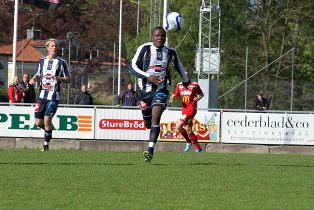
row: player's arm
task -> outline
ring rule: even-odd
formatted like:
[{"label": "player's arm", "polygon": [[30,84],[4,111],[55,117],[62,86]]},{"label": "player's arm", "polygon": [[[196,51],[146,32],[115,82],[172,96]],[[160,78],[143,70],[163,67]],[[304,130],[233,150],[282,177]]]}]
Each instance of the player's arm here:
[{"label": "player's arm", "polygon": [[59,81],[65,83],[70,83],[70,74],[67,63],[64,61],[61,66],[61,70],[58,77],[57,75],[55,76],[52,77],[57,81]]},{"label": "player's arm", "polygon": [[143,70],[143,62],[145,54],[150,46],[146,44],[139,46],[133,58],[132,59],[131,63],[129,67],[129,72],[139,78],[148,79],[150,75]]},{"label": "player's arm", "polygon": [[175,101],[177,97],[176,98],[175,94],[172,94],[169,100],[169,103],[173,103],[173,101]]},{"label": "player's arm", "polygon": [[177,99],[177,95],[173,94],[172,94],[171,98],[173,101]]},{"label": "player's arm", "polygon": [[194,102],[195,100],[196,102],[203,98],[204,96],[204,94],[202,90],[198,84],[196,86],[196,95],[198,95],[194,98]]},{"label": "player's arm", "polygon": [[203,98],[204,96],[204,94],[199,94],[194,98],[194,102],[195,100],[196,102]]},{"label": "player's arm", "polygon": [[170,100],[168,101],[171,103],[176,100],[180,93],[179,90],[178,84],[177,83],[175,91],[171,96]]},{"label": "player's arm", "polygon": [[36,83],[38,80],[38,78],[36,74],[31,78],[31,81],[30,79],[29,84],[33,84],[32,85],[36,84]]},{"label": "player's arm", "polygon": [[143,68],[143,62],[145,54],[147,53],[150,47],[150,45],[146,44],[142,44],[137,50],[133,58],[129,67],[129,72],[139,78],[147,79],[148,81],[157,85],[161,83],[162,83],[162,78],[156,75],[151,75],[144,71]]}]

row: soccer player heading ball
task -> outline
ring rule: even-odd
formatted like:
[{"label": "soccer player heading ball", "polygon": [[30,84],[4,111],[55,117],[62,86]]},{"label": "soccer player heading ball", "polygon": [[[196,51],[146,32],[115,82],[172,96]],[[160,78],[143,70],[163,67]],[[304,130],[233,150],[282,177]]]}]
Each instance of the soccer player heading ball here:
[{"label": "soccer player heading ball", "polygon": [[203,92],[200,87],[196,82],[192,82],[188,84],[177,83],[175,92],[172,95],[171,100],[175,100],[178,96],[180,96],[182,100],[182,117],[178,120],[177,125],[177,129],[179,133],[183,136],[187,143],[184,149],[184,153],[185,152],[189,151],[193,143],[195,150],[195,152],[202,152],[202,150],[197,140],[197,136],[193,133],[192,128],[192,121],[197,112],[197,102],[204,96]]},{"label": "soccer player heading ball", "polygon": [[138,48],[133,58],[129,69],[132,74],[138,77],[138,84],[140,88],[140,104],[144,121],[146,128],[150,129],[148,149],[143,153],[144,161],[150,163],[153,157],[155,147],[160,131],[160,122],[161,116],[166,107],[169,91],[168,89],[170,85],[171,76],[169,66],[170,63],[173,59],[174,68],[181,76],[184,84],[189,81],[185,70],[177,55],[175,49],[165,46],[166,36],[166,31],[160,26],[152,29],[152,42],[146,43],[138,47]]}]

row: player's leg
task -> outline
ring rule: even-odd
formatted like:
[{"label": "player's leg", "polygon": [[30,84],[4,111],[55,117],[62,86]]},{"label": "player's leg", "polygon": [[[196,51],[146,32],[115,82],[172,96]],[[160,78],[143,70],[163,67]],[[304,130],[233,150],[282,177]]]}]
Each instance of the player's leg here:
[{"label": "player's leg", "polygon": [[[46,106],[47,100],[41,99],[39,99],[36,104],[35,109],[35,122],[36,126],[44,130],[45,132],[45,122],[44,117],[46,110]],[[43,150],[41,151],[47,151],[49,149],[47,145],[46,147],[44,143]]]},{"label": "player's leg", "polygon": [[145,162],[150,162],[153,156],[154,151],[160,131],[160,121],[163,111],[165,110],[168,96],[168,92],[158,92],[152,97],[151,120],[151,126],[150,131],[149,142],[147,151],[145,151],[143,155]]},{"label": "player's leg", "polygon": [[183,137],[186,141],[187,143],[191,143],[191,140],[190,140],[186,131],[184,128],[184,126],[185,122],[181,119],[176,123],[176,128],[177,130]]},{"label": "player's leg", "polygon": [[43,118],[35,118],[35,123],[37,126],[38,127],[44,130],[45,131],[44,142],[44,143],[42,151],[46,151],[49,150],[49,147],[46,143],[45,145],[46,140],[45,142],[46,136],[45,121],[45,119]]},{"label": "player's leg", "polygon": [[152,142],[156,143],[159,136],[160,130],[160,121],[162,114],[164,110],[164,108],[163,107],[159,105],[154,105],[152,111],[152,125],[150,135],[150,142]]},{"label": "player's leg", "polygon": [[44,123],[44,119],[42,118],[35,118],[35,122],[36,126],[42,129],[45,129]]},{"label": "player's leg", "polygon": [[44,130],[45,129],[44,126],[44,121],[45,105],[46,101],[41,99],[39,99],[36,104],[35,109],[35,122],[36,126]]},{"label": "player's leg", "polygon": [[[163,107],[159,105],[155,105],[152,109],[152,125],[150,131],[149,141],[148,148],[146,154],[147,161],[145,160],[146,162],[150,162],[152,158],[154,152],[155,146],[157,142],[159,136],[160,130],[160,119],[164,109]],[[144,153],[145,155],[145,152]]]},{"label": "player's leg", "polygon": [[141,101],[141,109],[144,122],[146,128],[149,129],[151,128],[151,113],[152,111],[150,107],[148,107],[148,106],[145,102]]},{"label": "player's leg", "polygon": [[186,144],[184,148],[184,152],[188,152],[190,149],[192,145],[191,141],[187,133],[185,128],[184,127],[186,120],[186,115],[183,115],[178,121],[176,125],[176,128],[177,130],[182,136],[186,141]]},{"label": "player's leg", "polygon": [[49,142],[51,141],[52,137],[52,118],[48,116],[45,116],[44,119],[45,128],[44,139],[44,146],[43,144],[44,151],[48,151],[49,149]]},{"label": "player's leg", "polygon": [[[141,106],[142,112],[142,114],[145,126],[147,129],[151,129],[151,108],[144,108],[144,110]],[[148,150],[143,152],[143,155],[145,162],[151,163],[150,162],[152,158],[152,153],[148,153],[150,152]]]},{"label": "player's leg", "polygon": [[150,95],[144,92],[141,92],[140,95],[140,99],[139,104],[141,109],[144,122],[146,128],[149,129],[151,128],[151,104]]},{"label": "player's leg", "polygon": [[195,150],[195,152],[200,152],[202,151],[201,147],[198,142],[196,135],[193,133],[192,129],[192,125],[191,123],[187,125],[186,128],[188,134],[194,146]]},{"label": "player's leg", "polygon": [[[144,122],[145,126],[147,129],[151,129],[151,128],[152,110],[150,104],[150,98],[144,95],[144,99],[142,98],[141,102],[140,100],[140,105]],[[143,152],[143,156],[145,161],[146,162],[150,163],[151,160],[153,155],[148,150]],[[141,96],[143,97],[143,93]]]},{"label": "player's leg", "polygon": [[46,109],[44,119],[45,130],[44,137],[44,146],[43,144],[44,151],[48,151],[49,149],[49,142],[51,141],[52,137],[52,129],[53,131],[52,119],[56,112],[58,107],[58,101],[52,101],[48,100],[46,104]]}]

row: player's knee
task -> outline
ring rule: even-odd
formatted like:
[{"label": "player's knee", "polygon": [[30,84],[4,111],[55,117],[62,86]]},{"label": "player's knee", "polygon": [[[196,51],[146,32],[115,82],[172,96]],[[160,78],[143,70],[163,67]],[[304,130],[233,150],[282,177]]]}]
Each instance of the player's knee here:
[{"label": "player's knee", "polygon": [[155,125],[159,125],[160,123],[160,117],[152,117],[151,124]]},{"label": "player's knee", "polygon": [[183,122],[182,121],[178,121],[176,125],[176,129],[179,131],[183,129]]},{"label": "player's knee", "polygon": [[188,134],[192,134],[192,128],[188,126],[187,125],[186,130]]},{"label": "player's knee", "polygon": [[189,135],[193,133],[191,130],[187,130],[187,134]]},{"label": "player's knee", "polygon": [[183,129],[183,126],[181,125],[177,125],[176,127],[177,131],[179,131]]},{"label": "player's knee", "polygon": [[38,127],[42,128],[44,125],[44,124],[43,120],[39,119],[36,119],[35,121],[35,125]]}]

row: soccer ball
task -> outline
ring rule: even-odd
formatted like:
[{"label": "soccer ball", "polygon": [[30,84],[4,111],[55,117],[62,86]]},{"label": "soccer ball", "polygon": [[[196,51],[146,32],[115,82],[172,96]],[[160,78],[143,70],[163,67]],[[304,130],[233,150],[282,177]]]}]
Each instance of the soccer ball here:
[{"label": "soccer ball", "polygon": [[172,12],[168,14],[166,18],[166,23],[165,30],[168,31],[172,31],[170,30],[176,31],[180,30],[182,28],[184,20],[180,13],[176,12]]}]

